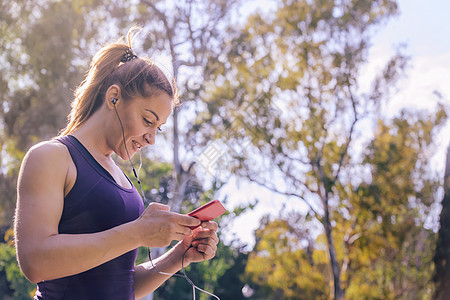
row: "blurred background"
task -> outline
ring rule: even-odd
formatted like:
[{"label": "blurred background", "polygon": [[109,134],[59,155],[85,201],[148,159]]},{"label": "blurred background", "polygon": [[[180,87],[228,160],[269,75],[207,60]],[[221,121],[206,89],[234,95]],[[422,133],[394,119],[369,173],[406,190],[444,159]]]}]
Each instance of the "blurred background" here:
[{"label": "blurred background", "polygon": [[[449,218],[449,200],[445,201],[444,175],[450,134],[450,48],[449,1],[334,0],[276,1],[213,0],[191,1],[115,0],[0,0],[0,299],[30,299],[35,287],[23,277],[16,263],[12,227],[16,196],[16,183],[21,161],[27,150],[37,142],[55,137],[65,124],[74,90],[81,82],[92,57],[101,46],[125,34],[135,23],[143,27],[133,46],[138,56],[149,56],[171,77],[176,78],[183,105],[175,110],[153,147],[144,150],[140,177],[148,200],[169,204],[173,211],[185,213],[213,199],[219,199],[229,212],[218,220],[221,241],[216,257],[210,261],[192,265],[186,271],[197,285],[225,299],[427,299],[443,297],[443,282],[449,282]],[[172,278],[148,299],[192,299],[192,288],[184,279]],[[118,158],[117,162],[130,175],[131,167]],[[138,261],[146,260],[145,250],[141,250]]]}]

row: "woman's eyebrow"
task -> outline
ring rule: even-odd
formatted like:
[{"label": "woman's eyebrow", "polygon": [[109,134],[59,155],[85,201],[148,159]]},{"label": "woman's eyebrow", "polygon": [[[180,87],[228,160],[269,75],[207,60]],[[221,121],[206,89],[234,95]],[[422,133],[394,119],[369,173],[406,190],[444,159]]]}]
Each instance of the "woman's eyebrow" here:
[{"label": "woman's eyebrow", "polygon": [[150,112],[154,114],[156,118],[157,121],[161,120],[160,119],[158,115],[153,111],[149,109],[145,109],[145,110]]}]

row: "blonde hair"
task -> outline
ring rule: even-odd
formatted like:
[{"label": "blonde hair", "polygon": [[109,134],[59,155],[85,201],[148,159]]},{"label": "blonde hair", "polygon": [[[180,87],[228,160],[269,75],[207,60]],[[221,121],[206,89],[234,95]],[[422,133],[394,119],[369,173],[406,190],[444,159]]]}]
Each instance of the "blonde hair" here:
[{"label": "blonde hair", "polygon": [[147,98],[162,92],[167,93],[173,100],[175,106],[180,105],[175,79],[170,82],[165,75],[150,59],[138,57],[128,61],[123,62],[126,51],[131,49],[132,42],[139,28],[135,26],[128,31],[127,37],[122,37],[116,42],[108,44],[99,50],[94,56],[91,62],[89,71],[81,84],[75,91],[75,97],[71,105],[71,111],[68,117],[68,125],[61,131],[59,135],[66,135],[71,133],[80,127],[102,105],[106,92],[111,85],[115,84],[120,87],[121,95],[121,100],[126,101],[138,96]]}]

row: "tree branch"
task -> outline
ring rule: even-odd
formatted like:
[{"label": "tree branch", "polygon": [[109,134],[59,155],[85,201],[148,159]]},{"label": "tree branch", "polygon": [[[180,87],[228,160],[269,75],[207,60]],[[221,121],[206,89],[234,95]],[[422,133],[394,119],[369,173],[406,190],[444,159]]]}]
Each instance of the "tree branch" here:
[{"label": "tree branch", "polygon": [[354,115],[355,116],[350,128],[349,134],[346,145],[345,146],[341,153],[338,165],[338,170],[337,170],[333,180],[335,183],[340,173],[345,157],[348,152],[348,149],[352,140],[354,128],[359,119],[358,120],[358,116],[356,108],[356,102],[354,98],[353,94],[349,85],[348,86],[349,93],[352,103],[352,107]]},{"label": "tree branch", "polygon": [[277,188],[273,186],[269,186],[267,183],[259,181],[258,179],[250,177],[252,176],[250,175],[246,176],[250,181],[255,183],[269,190],[278,194],[286,196],[290,196],[298,198],[304,202],[309,208],[313,213],[315,218],[321,222],[322,222],[321,219],[320,215],[305,198],[298,194],[285,191],[281,191],[277,189]]}]

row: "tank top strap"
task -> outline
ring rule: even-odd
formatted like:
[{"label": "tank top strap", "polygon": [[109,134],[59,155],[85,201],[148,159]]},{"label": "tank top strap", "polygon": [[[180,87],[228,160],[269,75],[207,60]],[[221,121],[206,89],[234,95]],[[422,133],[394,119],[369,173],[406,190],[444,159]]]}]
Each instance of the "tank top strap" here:
[{"label": "tank top strap", "polygon": [[99,164],[88,150],[81,143],[78,139],[71,135],[67,135],[65,136],[59,137],[56,139],[67,147],[70,154],[75,165],[77,169],[86,167],[87,167],[86,163],[87,164],[94,168],[98,172],[114,182],[116,182],[110,173]]}]

